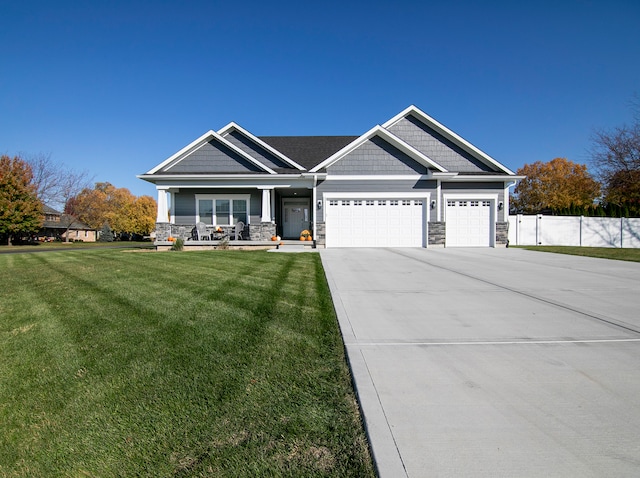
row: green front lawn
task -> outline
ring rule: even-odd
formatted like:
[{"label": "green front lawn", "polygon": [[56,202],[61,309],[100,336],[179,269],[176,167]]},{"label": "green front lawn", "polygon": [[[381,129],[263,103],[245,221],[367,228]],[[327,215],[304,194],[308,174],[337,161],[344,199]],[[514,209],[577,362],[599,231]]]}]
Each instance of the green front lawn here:
[{"label": "green front lawn", "polygon": [[622,248],[579,247],[566,246],[513,246],[525,249],[535,251],[566,254],[600,258],[620,260],[640,262],[640,249]]},{"label": "green front lawn", "polygon": [[72,242],[57,241],[46,243],[22,244],[8,246],[4,243],[0,244],[0,253],[32,252],[36,251],[40,252],[45,251],[49,251],[64,250],[80,248],[124,248],[153,248],[153,242],[149,241],[124,241],[102,242]]},{"label": "green front lawn", "polygon": [[96,250],[0,255],[0,431],[0,476],[60,476],[81,477],[132,476],[374,476],[374,472],[351,383],[333,307],[318,254],[286,254],[238,251],[176,252],[161,253]]}]

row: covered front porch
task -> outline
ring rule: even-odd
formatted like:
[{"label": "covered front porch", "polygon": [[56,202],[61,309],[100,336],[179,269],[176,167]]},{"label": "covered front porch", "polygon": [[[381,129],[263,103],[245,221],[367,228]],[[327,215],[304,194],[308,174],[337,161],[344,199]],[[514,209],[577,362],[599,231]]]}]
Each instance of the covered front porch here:
[{"label": "covered front porch", "polygon": [[[158,197],[158,212],[156,222],[156,245],[160,246],[170,242],[170,238],[181,239],[186,243],[212,243],[206,245],[217,246],[222,240],[232,246],[235,242],[271,243],[273,238],[277,236],[281,240],[299,240],[303,231],[309,231],[311,238],[307,242],[314,242],[314,200],[312,187],[294,187],[290,184],[284,185],[259,185],[253,186],[236,184],[223,187],[205,187],[198,185],[177,187],[157,185]],[[205,241],[196,232],[197,223],[202,223],[207,230]]]}]

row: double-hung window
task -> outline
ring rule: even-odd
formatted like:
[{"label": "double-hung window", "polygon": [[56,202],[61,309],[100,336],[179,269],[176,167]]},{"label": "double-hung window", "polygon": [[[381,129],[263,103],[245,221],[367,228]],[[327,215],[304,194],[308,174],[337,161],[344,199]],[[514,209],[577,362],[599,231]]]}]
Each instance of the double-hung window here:
[{"label": "double-hung window", "polygon": [[208,225],[220,226],[225,225],[234,225],[240,221],[246,224],[249,222],[248,207],[250,199],[250,195],[202,195],[196,194],[196,222],[202,222]]}]

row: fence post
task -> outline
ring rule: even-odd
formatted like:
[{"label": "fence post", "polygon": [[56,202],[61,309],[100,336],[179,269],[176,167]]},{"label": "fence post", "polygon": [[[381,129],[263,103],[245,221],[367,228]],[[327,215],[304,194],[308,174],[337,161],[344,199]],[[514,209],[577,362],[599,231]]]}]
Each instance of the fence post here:
[{"label": "fence post", "polygon": [[620,222],[620,248],[623,248],[623,238],[624,230],[623,217],[621,213]]},{"label": "fence post", "polygon": [[541,245],[541,239],[542,235],[541,231],[542,215],[537,215],[536,218],[536,245]]},{"label": "fence post", "polygon": [[579,246],[582,247],[583,243],[583,223],[584,217],[582,214],[580,217],[579,237]]}]

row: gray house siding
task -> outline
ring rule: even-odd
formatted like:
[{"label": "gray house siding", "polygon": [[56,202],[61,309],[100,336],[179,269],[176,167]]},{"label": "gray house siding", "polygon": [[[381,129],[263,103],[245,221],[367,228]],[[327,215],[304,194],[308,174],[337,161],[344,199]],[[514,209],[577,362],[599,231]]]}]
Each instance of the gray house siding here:
[{"label": "gray house siding", "polygon": [[262,200],[261,191],[254,189],[194,189],[192,190],[185,190],[175,194],[174,199],[173,213],[175,216],[175,224],[195,225],[196,219],[196,194],[234,195],[243,194],[250,194],[249,215],[249,223],[258,225],[261,221],[261,202]]},{"label": "gray house siding", "polygon": [[[409,193],[423,192],[430,193],[432,198],[435,198],[436,190],[436,181],[432,180],[398,180],[394,181],[386,180],[373,180],[369,181],[357,180],[345,180],[333,181],[329,179],[319,183],[317,187],[317,199],[323,199],[324,193],[397,193],[401,194],[405,192]],[[316,210],[317,221],[324,221],[323,209]],[[430,220],[435,220],[435,211],[431,210],[431,215]]]},{"label": "gray house siding", "polygon": [[272,169],[287,168],[294,170],[291,166],[263,148],[257,145],[242,134],[236,131],[234,131],[225,136],[225,139],[233,144],[243,151],[259,161],[263,164]]},{"label": "gray house siding", "polygon": [[224,145],[214,141],[210,141],[184,158],[169,165],[161,171],[165,172],[179,174],[206,173],[210,174],[223,173],[240,173],[265,172],[260,168],[244,158]]},{"label": "gray house siding", "polygon": [[499,182],[479,182],[475,183],[450,182],[442,182],[442,191],[457,190],[462,191],[466,193],[471,193],[476,191],[480,193],[489,191],[498,190],[502,191],[504,187],[503,183]]},{"label": "gray house siding", "polygon": [[384,140],[378,137],[373,137],[338,161],[326,169],[329,174],[357,174],[361,175],[366,174],[372,175],[401,174],[426,174],[427,170],[426,166],[420,164],[398,149]]},{"label": "gray house siding", "polygon": [[480,161],[467,152],[424,124],[413,116],[410,115],[388,128],[391,132],[420,151],[428,157],[445,168],[449,171],[462,172],[490,172],[495,170]]}]

